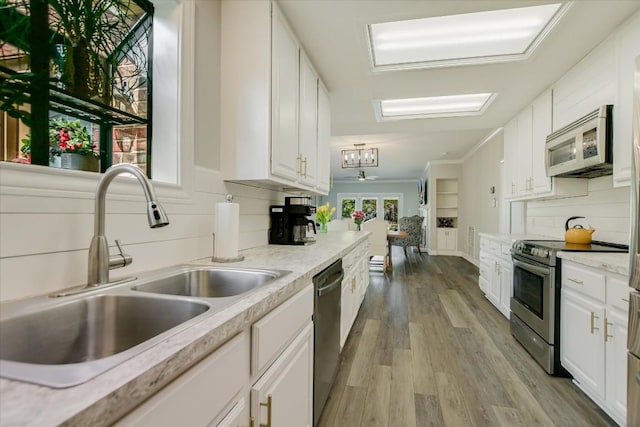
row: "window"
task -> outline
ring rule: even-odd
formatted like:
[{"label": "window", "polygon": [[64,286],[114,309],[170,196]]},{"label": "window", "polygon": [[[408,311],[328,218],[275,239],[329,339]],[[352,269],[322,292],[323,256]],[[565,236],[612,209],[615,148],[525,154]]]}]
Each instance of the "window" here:
[{"label": "window", "polygon": [[365,215],[365,221],[372,219],[377,217],[377,202],[378,202],[377,198],[363,198],[361,203],[362,209]]},{"label": "window", "polygon": [[[0,23],[5,30],[0,41],[0,88],[2,96],[0,160],[71,169],[103,171],[112,164],[123,162],[137,164],[150,176],[151,98],[151,36],[153,29],[154,6],[147,0],[108,0],[94,1],[91,8],[83,9],[83,3],[72,0],[51,0],[45,3],[31,0],[6,0],[0,11]],[[32,37],[49,43],[31,43]]]},{"label": "window", "polygon": [[356,199],[354,198],[346,198],[341,200],[340,204],[341,208],[341,217],[344,218],[351,218],[351,217],[353,213],[356,209]]},{"label": "window", "polygon": [[351,218],[352,213],[356,210],[362,210],[365,214],[365,221],[374,218],[382,218],[389,223],[391,229],[397,229],[397,223],[402,211],[402,194],[390,193],[379,194],[371,193],[364,194],[350,193],[337,193],[337,199],[341,208],[341,212],[342,218]]}]

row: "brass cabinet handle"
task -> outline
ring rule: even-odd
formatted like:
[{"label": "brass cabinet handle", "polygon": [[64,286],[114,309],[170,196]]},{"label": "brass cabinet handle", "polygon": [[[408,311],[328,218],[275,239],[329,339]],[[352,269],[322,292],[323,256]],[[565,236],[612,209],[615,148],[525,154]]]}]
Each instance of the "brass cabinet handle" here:
[{"label": "brass cabinet handle", "polygon": [[302,175],[302,156],[300,153],[297,157],[297,173],[298,175]]},{"label": "brass cabinet handle", "polygon": [[305,177],[303,178],[307,178],[307,157],[305,157],[302,159],[302,163],[304,164],[303,172],[300,173]]},{"label": "brass cabinet handle", "polygon": [[609,325],[613,325],[613,323],[608,322],[607,318],[605,316],[604,323],[604,341],[607,342],[608,340],[608,338],[613,338],[614,336],[608,334],[608,327]]},{"label": "brass cabinet handle", "polygon": [[270,427],[273,425],[271,424],[272,418],[272,395],[270,394],[268,395],[267,396],[267,403],[264,403],[260,402],[260,406],[263,407],[267,407],[267,423],[265,424],[260,423],[259,427]]},{"label": "brass cabinet handle", "polygon": [[600,329],[595,326],[595,319],[598,319],[599,317],[600,316],[596,316],[595,312],[591,312],[590,327],[590,333],[593,334],[595,330],[599,330]]},{"label": "brass cabinet handle", "polygon": [[580,280],[572,278],[567,278],[567,280],[580,285],[584,284],[584,282]]},{"label": "brass cabinet handle", "polygon": [[250,422],[249,427],[254,427],[255,423],[255,421],[254,417],[250,417]]},{"label": "brass cabinet handle", "polygon": [[515,183],[512,182],[511,191],[512,194],[516,193],[515,192]]}]

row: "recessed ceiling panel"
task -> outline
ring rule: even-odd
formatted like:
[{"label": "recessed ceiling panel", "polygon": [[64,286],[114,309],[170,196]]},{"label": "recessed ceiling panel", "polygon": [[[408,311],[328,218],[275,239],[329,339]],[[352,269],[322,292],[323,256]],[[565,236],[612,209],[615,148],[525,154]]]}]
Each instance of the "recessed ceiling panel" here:
[{"label": "recessed ceiling panel", "polygon": [[462,65],[523,59],[528,57],[567,8],[561,3],[536,6],[480,12],[383,23],[369,25],[369,36],[374,70],[390,70],[410,68],[424,68],[438,66]]},{"label": "recessed ceiling panel", "polygon": [[479,115],[483,113],[490,103],[495,97],[495,93],[478,93],[474,94],[454,95],[417,98],[378,100],[374,101],[374,110],[378,121],[439,117],[453,117],[469,115]]}]

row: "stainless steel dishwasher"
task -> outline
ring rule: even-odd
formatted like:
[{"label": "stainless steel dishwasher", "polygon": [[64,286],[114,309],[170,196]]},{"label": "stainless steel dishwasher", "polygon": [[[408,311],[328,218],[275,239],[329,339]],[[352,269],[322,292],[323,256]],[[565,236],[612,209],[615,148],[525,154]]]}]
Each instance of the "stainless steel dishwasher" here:
[{"label": "stainless steel dishwasher", "polygon": [[314,425],[317,424],[329,394],[338,369],[340,350],[340,324],[341,302],[341,283],[344,276],[342,268],[342,260],[340,259],[314,277],[313,281],[315,289],[314,312]]}]

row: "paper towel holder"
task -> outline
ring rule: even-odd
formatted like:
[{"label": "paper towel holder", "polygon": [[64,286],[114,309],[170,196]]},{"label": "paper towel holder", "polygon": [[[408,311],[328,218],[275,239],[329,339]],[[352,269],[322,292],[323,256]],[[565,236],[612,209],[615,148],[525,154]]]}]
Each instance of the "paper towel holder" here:
[{"label": "paper towel holder", "polygon": [[[213,262],[227,263],[232,262],[237,262],[245,260],[243,255],[238,255],[237,257],[225,258],[221,258],[213,256],[212,259]],[[213,233],[213,252],[215,255],[215,246],[216,242],[215,233]]]}]

